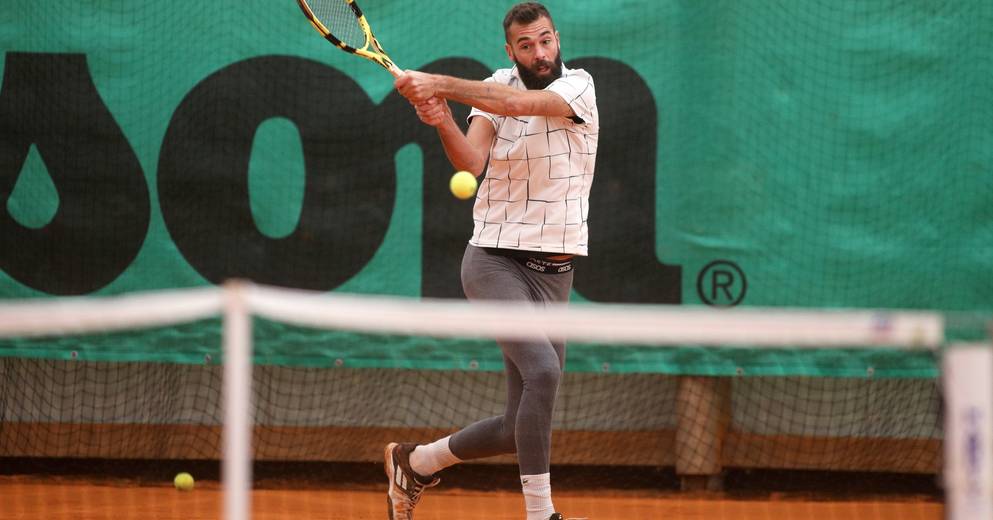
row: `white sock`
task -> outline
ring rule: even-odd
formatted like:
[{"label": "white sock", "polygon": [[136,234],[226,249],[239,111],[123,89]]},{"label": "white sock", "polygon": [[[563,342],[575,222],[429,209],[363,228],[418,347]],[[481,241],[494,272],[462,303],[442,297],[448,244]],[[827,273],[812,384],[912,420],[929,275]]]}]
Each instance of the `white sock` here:
[{"label": "white sock", "polygon": [[551,497],[550,474],[545,473],[538,475],[521,475],[522,488],[525,501],[527,516],[527,520],[548,520],[551,515],[555,512]]},{"label": "white sock", "polygon": [[411,453],[409,457],[409,462],[412,469],[421,476],[428,477],[448,467],[461,462],[461,459],[454,456],[449,448],[450,435],[429,444],[417,446]]}]

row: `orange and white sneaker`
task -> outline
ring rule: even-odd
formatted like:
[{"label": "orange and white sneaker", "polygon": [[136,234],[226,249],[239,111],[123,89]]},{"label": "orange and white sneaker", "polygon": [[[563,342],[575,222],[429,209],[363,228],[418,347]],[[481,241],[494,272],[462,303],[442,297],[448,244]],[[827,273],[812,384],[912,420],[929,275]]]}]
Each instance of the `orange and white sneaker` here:
[{"label": "orange and white sneaker", "polygon": [[441,482],[439,478],[419,476],[411,468],[409,462],[410,453],[416,448],[416,444],[406,444],[390,443],[385,447],[384,456],[384,468],[389,481],[389,488],[387,497],[389,520],[412,520],[414,509],[420,499],[422,493],[425,488],[434,486]]}]

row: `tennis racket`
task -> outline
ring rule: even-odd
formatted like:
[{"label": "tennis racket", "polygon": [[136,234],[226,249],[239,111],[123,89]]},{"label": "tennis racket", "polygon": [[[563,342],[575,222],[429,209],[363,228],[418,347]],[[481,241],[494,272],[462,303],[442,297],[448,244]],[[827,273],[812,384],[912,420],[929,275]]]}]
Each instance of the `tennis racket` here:
[{"label": "tennis racket", "polygon": [[403,74],[388,56],[373,34],[364,14],[354,0],[296,0],[302,11],[316,30],[327,40],[344,51],[370,60],[384,67],[396,78]]}]

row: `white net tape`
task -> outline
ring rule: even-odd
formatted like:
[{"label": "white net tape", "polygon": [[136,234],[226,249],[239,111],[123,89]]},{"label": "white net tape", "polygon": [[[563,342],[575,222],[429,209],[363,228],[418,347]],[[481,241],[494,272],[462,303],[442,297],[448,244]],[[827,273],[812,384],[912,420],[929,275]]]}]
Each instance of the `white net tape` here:
[{"label": "white net tape", "polygon": [[888,346],[914,348],[937,348],[944,340],[943,315],[931,312],[872,310],[814,310],[759,308],[720,309],[654,305],[587,304],[536,306],[498,302],[472,303],[456,300],[437,300],[337,294],[327,294],[235,283],[219,288],[195,288],[101,298],[83,297],[0,304],[0,337],[61,335],[171,325],[217,316],[222,310],[225,292],[243,291],[247,313],[295,325],[384,334],[405,334],[439,337],[466,337],[520,339],[541,336],[563,338],[573,341],[657,345],[779,346],[801,348]]}]

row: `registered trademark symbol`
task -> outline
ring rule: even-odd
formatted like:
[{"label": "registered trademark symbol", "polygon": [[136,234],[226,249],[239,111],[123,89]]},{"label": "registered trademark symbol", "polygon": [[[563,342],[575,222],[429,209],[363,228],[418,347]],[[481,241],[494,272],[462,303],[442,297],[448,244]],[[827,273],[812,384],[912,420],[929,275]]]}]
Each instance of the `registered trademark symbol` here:
[{"label": "registered trademark symbol", "polygon": [[745,297],[747,290],[747,279],[744,273],[736,263],[726,260],[714,260],[701,269],[698,275],[696,285],[698,295],[702,301],[708,305],[722,307],[730,307],[738,305]]}]

